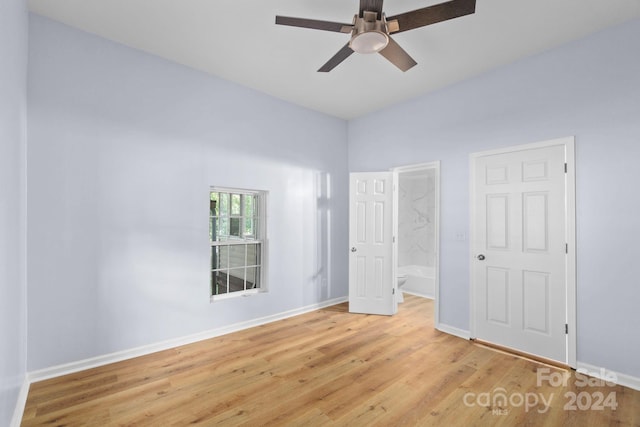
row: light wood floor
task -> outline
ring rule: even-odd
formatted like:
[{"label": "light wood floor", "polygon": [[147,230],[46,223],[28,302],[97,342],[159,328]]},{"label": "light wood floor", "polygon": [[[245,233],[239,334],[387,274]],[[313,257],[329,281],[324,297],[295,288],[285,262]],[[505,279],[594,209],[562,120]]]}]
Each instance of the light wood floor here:
[{"label": "light wood floor", "polygon": [[[349,314],[346,303],[236,333],[71,375],[33,384],[30,390],[22,425],[79,426],[142,425],[165,426],[194,424],[240,426],[283,425],[292,426],[494,426],[640,426],[640,392],[619,386],[578,386],[580,378],[572,374],[566,387],[552,387],[546,380],[538,387],[536,370],[548,366],[485,348],[433,330],[433,301],[407,295],[398,315],[391,317]],[[600,397],[615,396],[618,409],[590,410]],[[570,399],[564,393],[583,393],[578,402],[584,409],[564,410]],[[547,411],[542,403],[527,409],[522,403],[522,398],[533,402],[534,394],[552,403]],[[548,374],[567,372],[557,368],[549,368]],[[507,403],[496,400],[501,394],[507,397]]]}]

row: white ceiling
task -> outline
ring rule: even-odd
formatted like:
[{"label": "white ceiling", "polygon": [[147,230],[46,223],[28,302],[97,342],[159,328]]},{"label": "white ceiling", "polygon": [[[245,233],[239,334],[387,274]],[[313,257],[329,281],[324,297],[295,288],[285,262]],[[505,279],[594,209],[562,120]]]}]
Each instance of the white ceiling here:
[{"label": "white ceiling", "polygon": [[[440,88],[630,19],[640,17],[640,0],[477,0],[476,14],[398,34],[394,38],[419,64],[404,74],[379,55],[353,55],[329,73],[315,72],[347,42],[350,35],[338,33],[275,25],[275,14],[350,23],[359,6],[359,0],[29,0],[29,10],[69,25],[266,93],[302,106],[342,118],[351,119],[396,103]],[[384,10],[388,16],[442,2],[444,0],[386,0]]]}]

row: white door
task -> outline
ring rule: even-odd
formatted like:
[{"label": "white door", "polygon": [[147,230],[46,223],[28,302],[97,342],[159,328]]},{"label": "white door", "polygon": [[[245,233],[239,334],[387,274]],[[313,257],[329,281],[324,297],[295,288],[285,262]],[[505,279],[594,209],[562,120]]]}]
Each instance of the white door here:
[{"label": "white door", "polygon": [[474,217],[472,219],[474,232],[472,244],[472,277],[474,289],[475,338],[567,364],[567,338],[566,334],[567,312],[567,220],[565,170],[565,146],[561,144],[541,148],[521,149],[514,147],[515,151],[473,156],[472,196]]},{"label": "white door", "polygon": [[355,313],[394,315],[397,311],[397,304],[395,300],[396,281],[393,236],[394,172],[371,172],[367,173],[350,173],[349,245],[349,311]]}]

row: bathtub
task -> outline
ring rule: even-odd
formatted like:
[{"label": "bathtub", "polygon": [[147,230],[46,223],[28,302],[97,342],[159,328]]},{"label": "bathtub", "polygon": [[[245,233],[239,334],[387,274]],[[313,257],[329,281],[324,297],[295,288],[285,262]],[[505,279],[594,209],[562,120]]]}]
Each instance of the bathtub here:
[{"label": "bathtub", "polygon": [[407,279],[401,291],[432,299],[435,297],[435,268],[426,266],[414,265],[407,265],[405,266],[399,266],[397,270],[398,276],[403,275],[407,275]]}]

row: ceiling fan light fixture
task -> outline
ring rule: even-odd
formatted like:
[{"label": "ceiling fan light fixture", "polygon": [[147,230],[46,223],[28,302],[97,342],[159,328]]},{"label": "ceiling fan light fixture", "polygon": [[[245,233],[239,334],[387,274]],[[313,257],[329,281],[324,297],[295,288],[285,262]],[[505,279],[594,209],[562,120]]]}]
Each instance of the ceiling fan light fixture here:
[{"label": "ceiling fan light fixture", "polygon": [[366,54],[377,53],[384,49],[389,44],[389,37],[387,33],[385,14],[382,14],[382,19],[378,20],[376,12],[364,11],[362,17],[354,16],[352,35],[349,46],[354,52]]},{"label": "ceiling fan light fixture", "polygon": [[384,49],[389,44],[389,39],[387,35],[381,32],[375,31],[368,31],[356,35],[351,39],[350,44],[351,49],[356,52],[365,54],[376,53]]}]

